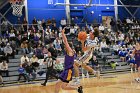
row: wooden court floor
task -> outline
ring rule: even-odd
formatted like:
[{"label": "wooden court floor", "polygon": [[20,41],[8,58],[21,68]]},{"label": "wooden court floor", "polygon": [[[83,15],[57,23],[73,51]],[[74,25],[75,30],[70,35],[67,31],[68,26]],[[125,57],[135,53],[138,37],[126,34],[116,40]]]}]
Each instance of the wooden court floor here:
[{"label": "wooden court floor", "polygon": [[[136,74],[135,73],[131,74],[132,73],[128,73],[126,74],[122,74],[114,75],[107,77],[101,77],[101,79],[93,78],[87,78],[81,79],[81,82],[84,88],[84,90],[83,88],[84,93],[140,93],[140,83],[135,82],[134,79],[136,76]],[[46,87],[39,85],[41,84],[36,84],[30,85],[32,84],[24,85],[8,87],[4,87],[0,88],[0,93],[54,93],[54,86],[55,82],[49,82],[47,86],[44,86]],[[75,91],[67,91],[61,90],[60,93],[78,93]]]}]

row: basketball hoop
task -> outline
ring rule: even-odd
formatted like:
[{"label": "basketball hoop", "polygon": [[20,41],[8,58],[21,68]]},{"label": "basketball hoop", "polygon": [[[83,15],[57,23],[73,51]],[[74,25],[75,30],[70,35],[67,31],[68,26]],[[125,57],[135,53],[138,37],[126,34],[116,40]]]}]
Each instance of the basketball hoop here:
[{"label": "basketball hoop", "polygon": [[24,4],[24,0],[9,0],[10,3],[12,8],[13,8],[13,10],[12,14],[16,16],[21,17],[22,15],[22,11]]}]

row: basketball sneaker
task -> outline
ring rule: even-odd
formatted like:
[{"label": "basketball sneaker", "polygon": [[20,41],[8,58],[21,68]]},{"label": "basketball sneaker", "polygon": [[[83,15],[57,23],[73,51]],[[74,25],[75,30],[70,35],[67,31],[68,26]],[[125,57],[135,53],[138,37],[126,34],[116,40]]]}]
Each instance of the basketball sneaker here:
[{"label": "basketball sneaker", "polygon": [[83,93],[83,87],[81,86],[79,87],[78,88],[78,93]]},{"label": "basketball sneaker", "polygon": [[135,81],[138,81],[136,82],[140,83],[140,78],[136,78]]}]

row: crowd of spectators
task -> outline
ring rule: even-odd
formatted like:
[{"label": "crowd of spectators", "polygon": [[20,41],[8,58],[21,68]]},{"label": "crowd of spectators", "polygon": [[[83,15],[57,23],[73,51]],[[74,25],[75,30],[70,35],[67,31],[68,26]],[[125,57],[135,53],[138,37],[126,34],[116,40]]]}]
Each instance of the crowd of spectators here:
[{"label": "crowd of spectators", "polygon": [[[28,75],[32,75],[35,80],[36,76],[36,69],[32,68],[32,65],[37,63],[39,59],[43,59],[47,54],[49,51],[53,57],[57,58],[57,56],[59,56],[63,55],[64,46],[62,40],[61,31],[65,26],[65,34],[68,36],[75,47],[75,50],[78,57],[81,53],[82,53],[80,43],[75,43],[73,42],[77,40],[77,35],[79,31],[86,31],[88,35],[89,31],[94,31],[94,28],[98,26],[100,33],[99,37],[95,38],[98,42],[98,47],[95,48],[96,51],[103,52],[108,52],[113,49],[112,54],[119,55],[121,60],[124,62],[127,61],[129,62],[131,58],[130,56],[134,48],[134,46],[137,40],[139,40],[140,32],[139,33],[140,28],[139,21],[134,18],[132,20],[127,18],[124,22],[119,21],[121,20],[115,21],[112,19],[110,23],[111,27],[112,28],[109,28],[105,25],[101,24],[97,26],[93,25],[95,24],[87,25],[87,24],[83,27],[81,27],[76,24],[71,25],[67,25],[67,22],[65,18],[62,18],[62,20],[60,20],[60,26],[56,26],[57,22],[55,19],[56,18],[48,19],[46,22],[43,18],[42,21],[38,19],[38,20],[34,17],[33,22],[32,20],[32,25],[28,25],[28,21],[24,18],[23,22],[19,17],[18,20],[15,26],[12,26],[8,25],[7,19],[3,19],[1,27],[0,49],[1,61],[6,67],[5,70],[7,77],[8,75],[8,68],[7,68],[9,60],[7,59],[11,58],[14,59],[14,55],[18,55],[18,54],[22,55],[21,60],[20,66],[18,70],[19,74],[19,78],[18,81],[20,80],[21,76],[25,77],[27,81],[31,81]],[[33,55],[31,59],[30,59],[25,55],[27,54],[31,54]],[[25,71],[29,73],[25,76]],[[32,70],[29,69],[31,68]]]}]

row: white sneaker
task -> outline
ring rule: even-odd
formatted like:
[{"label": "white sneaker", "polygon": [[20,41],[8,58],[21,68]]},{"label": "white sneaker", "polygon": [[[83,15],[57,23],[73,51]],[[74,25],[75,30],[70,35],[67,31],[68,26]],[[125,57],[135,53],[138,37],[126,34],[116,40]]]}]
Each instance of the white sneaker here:
[{"label": "white sneaker", "polygon": [[89,73],[88,74],[87,72],[86,77],[89,78]]},{"label": "white sneaker", "polygon": [[136,78],[135,81],[138,81],[136,82],[140,83],[140,78]]},{"label": "white sneaker", "polygon": [[131,73],[133,73],[133,69],[131,69]]}]

